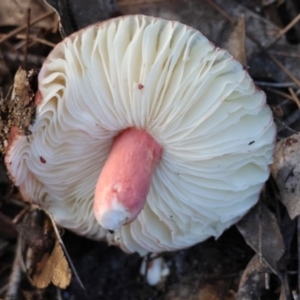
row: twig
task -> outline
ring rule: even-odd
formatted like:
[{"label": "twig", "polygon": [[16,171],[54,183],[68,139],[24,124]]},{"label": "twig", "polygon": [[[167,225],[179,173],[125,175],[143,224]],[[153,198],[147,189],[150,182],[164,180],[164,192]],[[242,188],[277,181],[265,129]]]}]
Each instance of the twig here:
[{"label": "twig", "polygon": [[274,43],[283,35],[288,31],[299,21],[300,21],[300,12],[289,24],[282,29],[280,31],[278,35],[266,45],[265,44],[265,48],[268,48]]},{"label": "twig", "polygon": [[298,215],[297,220],[297,244],[298,260],[298,293],[300,293],[300,218]]},{"label": "twig", "polygon": [[[260,48],[258,49],[260,49],[269,56],[278,67],[285,73],[286,73],[289,78],[300,88],[300,80],[293,75],[287,68],[264,47],[262,46],[260,42],[253,37],[250,33],[246,32],[246,36]],[[221,14],[233,25],[236,21],[230,16],[214,2],[212,1],[214,0],[206,0],[206,2],[207,2]]]},{"label": "twig", "polygon": [[[0,44],[12,37],[21,32],[27,28],[27,24],[22,26],[21,26],[12,31],[4,37],[0,39]],[[55,12],[51,11],[52,12],[48,12],[34,19],[30,22],[30,26],[32,26],[37,23],[44,19],[49,17],[55,14]]]},{"label": "twig", "polygon": [[254,81],[255,84],[259,86],[274,87],[280,88],[295,87],[295,84],[292,82],[281,83],[271,82],[258,81]]},{"label": "twig", "polygon": [[71,259],[64,244],[62,240],[58,229],[56,225],[55,221],[53,217],[48,211],[41,209],[42,208],[36,205],[33,205],[33,207],[39,210],[42,210],[50,219],[52,223],[54,230],[55,233],[60,245],[61,246],[73,272],[75,277],[77,280],[82,289],[85,290],[85,288],[83,284]]},{"label": "twig", "polygon": [[268,290],[270,289],[270,274],[269,273],[265,273],[264,275],[265,279],[265,289]]},{"label": "twig", "polygon": [[263,47],[257,42],[257,45],[260,45],[261,49],[276,63],[278,67],[282,69],[282,71],[284,71],[292,81],[296,83],[296,84],[300,89],[300,80],[293,75],[285,66],[267,50]]},{"label": "twig", "polygon": [[55,299],[59,300],[63,300],[61,289],[57,287],[56,290],[56,294],[57,298]]},{"label": "twig", "polygon": [[9,41],[7,40],[3,42],[3,43],[7,49],[8,50],[12,52],[13,53],[19,54],[18,53],[18,52],[15,48],[15,46]]},{"label": "twig", "polygon": [[12,272],[11,272],[8,286],[6,295],[5,296],[4,300],[18,299],[18,296],[17,298],[20,282],[22,278],[22,274],[21,261],[22,257],[21,248],[21,236],[19,235],[17,243],[16,250],[15,258],[13,263]]},{"label": "twig", "polygon": [[262,246],[262,221],[261,223],[262,215],[262,211],[261,213],[262,208],[261,207],[262,203],[261,200],[262,200],[261,198],[259,202],[258,221],[258,252],[259,260],[261,264],[263,263]]},{"label": "twig", "polygon": [[12,222],[15,224],[17,224],[25,215],[30,209],[30,206],[27,206],[17,214],[14,218]]},{"label": "twig", "polygon": [[233,25],[236,23],[236,20],[229,15],[218,5],[213,1],[211,0],[204,0],[210,5],[224,17],[228,21]]},{"label": "twig", "polygon": [[143,5],[156,3],[165,2],[170,1],[168,0],[141,0],[143,1],[135,0],[123,0],[125,1],[121,1],[117,4],[120,6],[126,6],[139,5]]},{"label": "twig", "polygon": [[[46,45],[53,48],[57,45],[44,39],[40,38],[30,35],[29,36],[29,40],[42,44]],[[15,37],[18,39],[26,39],[26,36],[21,34],[19,34]]]},{"label": "twig", "polygon": [[277,94],[281,96],[290,100],[294,101],[294,100],[291,95],[288,94],[284,92],[271,88],[267,88],[267,90],[275,94]]},{"label": "twig", "polygon": [[[27,57],[27,61],[29,64],[38,65],[42,65],[44,61],[44,57],[42,57],[35,55],[29,53]],[[17,55],[17,54],[10,52],[8,52],[4,55],[7,60],[15,62],[22,62],[24,58],[24,55],[22,54]]]},{"label": "twig", "polygon": [[[38,36],[29,35],[29,40],[31,40],[31,41],[46,45],[53,48],[57,45],[56,44],[48,41],[42,38],[36,37]],[[26,40],[26,35],[22,34],[18,34],[16,35],[15,36],[16,39]],[[7,35],[8,34],[0,34],[0,38],[1,38]]]},{"label": "twig", "polygon": [[297,293],[294,289],[292,292],[293,298],[293,300],[299,300],[299,298]]},{"label": "twig", "polygon": [[289,299],[289,296],[291,293],[290,289],[289,284],[288,278],[286,273],[283,274],[283,275],[279,273],[278,275],[277,275],[281,282],[281,294],[284,294],[284,298],[282,299]]},{"label": "twig", "polygon": [[300,54],[296,53],[288,53],[280,51],[274,50],[269,50],[269,53],[279,56],[284,56],[288,57],[299,58],[300,60]]},{"label": "twig", "polygon": [[298,134],[299,132],[293,129],[283,122],[276,117],[274,117],[275,122],[279,123],[281,125],[286,129],[293,133],[294,134]]},{"label": "twig", "polygon": [[300,110],[300,101],[296,94],[292,88],[288,88],[289,91],[293,100],[297,105]]},{"label": "twig", "polygon": [[28,49],[29,41],[30,24],[30,16],[31,10],[32,9],[28,8],[27,13],[27,19],[26,36],[26,41],[24,54],[23,69],[26,70],[27,60]]},{"label": "twig", "polygon": [[6,284],[0,288],[0,295],[4,294],[6,292],[8,288],[8,284]]}]

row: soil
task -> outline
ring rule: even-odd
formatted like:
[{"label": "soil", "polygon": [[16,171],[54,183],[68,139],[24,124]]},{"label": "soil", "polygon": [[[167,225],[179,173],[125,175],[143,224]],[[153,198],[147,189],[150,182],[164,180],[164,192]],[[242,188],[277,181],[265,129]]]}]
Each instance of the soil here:
[{"label": "soil", "polygon": [[[91,241],[67,231],[62,235],[66,248],[85,289],[81,288],[74,275],[68,289],[58,289],[51,284],[48,288],[41,290],[34,289],[24,274],[17,295],[14,299],[43,299],[86,300],[106,299],[135,300],[152,299],[229,300],[236,299],[242,275],[247,277],[248,287],[255,297],[248,293],[247,299],[280,299],[291,299],[293,291],[297,291],[297,266],[298,260],[296,230],[296,222],[290,220],[284,206],[278,203],[279,196],[274,181],[270,180],[266,188],[267,192],[264,202],[278,223],[285,243],[285,253],[274,271],[263,271],[263,277],[259,277],[261,287],[259,291],[256,283],[245,270],[251,260],[258,251],[249,240],[245,239],[235,226],[226,231],[217,241],[210,239],[191,248],[169,253],[161,254],[170,270],[169,276],[157,286],[149,286],[140,272],[142,258],[137,254],[126,254],[119,249],[100,242]],[[237,51],[245,55],[249,72],[256,82],[267,94],[269,103],[273,109],[278,127],[278,140],[284,138],[300,129],[300,115],[297,105],[291,99],[290,86],[299,96],[299,84],[284,70],[287,69],[296,79],[300,77],[300,26],[298,21],[292,29],[281,35],[280,31],[300,13],[299,0],[274,1],[218,0],[160,0],[119,0],[117,6],[104,6],[107,11],[101,16],[138,13],[178,20],[200,30],[211,40],[219,46],[232,50],[233,41],[230,37],[235,25],[233,21],[243,14],[247,35],[244,47]],[[11,220],[24,208],[20,196],[9,180],[2,163],[0,170],[0,298],[5,296],[16,252],[17,230]],[[4,99],[13,83],[14,76],[24,59],[24,46],[17,37],[13,37],[7,41],[0,44],[0,99]],[[47,44],[31,43],[28,48],[26,69],[38,70],[51,49]],[[53,18],[52,23],[35,29],[43,39],[55,44],[62,39],[59,33],[53,29]],[[78,5],[83,7],[72,12],[74,18],[65,18],[66,28],[64,33],[72,31],[75,25],[70,20],[79,20],[87,1],[78,1]],[[20,25],[20,14],[14,21],[13,16],[6,24],[0,21],[0,35],[9,33]],[[84,22],[94,19],[93,10],[89,9],[84,18]],[[0,11],[11,5],[13,1],[1,0]],[[34,17],[46,12],[37,6]],[[67,5],[68,1],[47,1],[58,4]],[[260,49],[255,41],[264,46],[267,50]],[[25,118],[30,124],[32,112]],[[36,5],[41,0],[27,2]],[[282,64],[281,68],[270,54]],[[4,123],[0,127],[0,131],[8,124]],[[243,35],[239,35],[235,39],[241,40]]]},{"label": "soil", "polygon": [[236,291],[240,275],[253,255],[253,251],[246,245],[242,237],[236,229],[232,228],[217,241],[210,239],[205,242],[185,250],[162,254],[171,271],[165,282],[155,287],[149,286],[145,281],[145,277],[139,274],[142,258],[135,254],[129,255],[114,247],[110,247],[105,243],[89,241],[67,233],[64,239],[73,262],[84,284],[86,291],[81,289],[74,278],[69,288],[63,292],[64,299],[165,299],[195,299],[201,288],[211,285],[217,287],[215,291],[221,299],[234,299],[230,293]]}]

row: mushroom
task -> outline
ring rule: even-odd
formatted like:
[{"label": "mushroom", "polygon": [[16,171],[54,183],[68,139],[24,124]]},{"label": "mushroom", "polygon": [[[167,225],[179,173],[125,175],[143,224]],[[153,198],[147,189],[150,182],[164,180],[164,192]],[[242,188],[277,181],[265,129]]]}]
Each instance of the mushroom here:
[{"label": "mushroom", "polygon": [[5,162],[11,177],[26,201],[35,203],[48,210],[59,225],[80,234],[96,240],[104,239],[128,252],[137,252],[143,255],[149,252],[171,251],[191,246],[212,236],[217,238],[222,232],[237,221],[257,202],[261,190],[269,175],[269,166],[273,159],[275,128],[271,111],[266,104],[265,94],[256,88],[246,69],[225,50],[216,47],[198,31],[180,23],[141,15],[115,18],[89,27],[72,34],[56,46],[43,64],[38,77],[38,91],[35,97],[36,106],[36,120],[30,127],[31,136],[22,136],[15,127],[11,130],[6,151]]},{"label": "mushroom", "polygon": [[151,254],[152,255],[146,256],[144,256],[140,268],[140,275],[144,276],[147,282],[150,286],[154,286],[164,282],[170,273],[170,268],[162,257]]}]

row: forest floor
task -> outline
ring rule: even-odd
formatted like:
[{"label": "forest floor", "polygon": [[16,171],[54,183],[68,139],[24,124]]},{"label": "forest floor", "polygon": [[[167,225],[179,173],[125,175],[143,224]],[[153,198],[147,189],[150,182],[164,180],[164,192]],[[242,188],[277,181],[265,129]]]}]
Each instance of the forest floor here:
[{"label": "forest floor", "polygon": [[[292,201],[280,185],[281,180],[275,176],[267,182],[260,201],[238,225],[230,228],[217,240],[211,239],[187,249],[161,254],[170,271],[169,275],[156,286],[149,286],[140,272],[142,258],[137,254],[125,254],[119,249],[102,242],[91,241],[67,231],[62,234],[62,240],[79,277],[73,276],[67,288],[62,289],[50,283],[56,275],[59,281],[68,280],[67,275],[51,273],[45,281],[45,288],[36,288],[29,277],[34,275],[34,266],[27,267],[29,258],[28,248],[41,252],[36,243],[43,239],[35,226],[25,225],[19,221],[27,214],[27,220],[41,218],[40,214],[22,202],[21,196],[8,179],[3,162],[0,166],[0,299],[54,299],[75,300],[118,299],[122,300],[165,299],[214,300],[253,299],[276,300],[299,299],[300,290],[300,239],[299,204]],[[292,135],[297,136],[300,126],[300,0],[119,0],[115,6],[112,1],[98,0],[99,4],[110,3],[102,6],[102,18],[106,19],[117,15],[136,14],[150,15],[179,21],[199,30],[218,46],[226,49],[245,65],[257,85],[267,93],[267,100],[273,111],[278,133],[277,142],[284,141]],[[50,51],[62,39],[58,27],[59,19],[57,14],[41,0],[0,0],[0,100],[5,98],[14,82],[14,76],[20,66],[30,69],[39,69]],[[77,0],[72,8],[68,7],[69,1],[45,1],[57,8],[60,4],[60,20],[65,36],[99,18],[96,8],[91,9],[89,0]],[[293,192],[293,197],[299,199],[300,189],[298,181]],[[299,160],[293,158],[293,170],[298,173]],[[81,288],[78,278],[82,281],[85,289]],[[24,269],[20,259],[25,265]]]}]

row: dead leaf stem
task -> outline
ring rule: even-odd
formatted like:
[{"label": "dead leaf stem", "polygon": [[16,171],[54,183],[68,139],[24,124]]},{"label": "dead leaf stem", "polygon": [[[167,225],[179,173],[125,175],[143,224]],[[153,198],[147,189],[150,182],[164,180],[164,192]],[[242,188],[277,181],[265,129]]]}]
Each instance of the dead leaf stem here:
[{"label": "dead leaf stem", "polygon": [[165,2],[170,1],[168,0],[141,0],[143,1],[139,0],[123,0],[118,3],[119,6],[127,6],[140,5],[144,5],[156,3]]},{"label": "dead leaf stem", "polygon": [[297,244],[298,260],[298,295],[300,292],[300,259],[299,261],[300,255],[300,216],[298,216],[297,219]]},{"label": "dead leaf stem", "polygon": [[[8,34],[1,38],[0,39],[0,44],[12,37],[21,32],[27,28],[27,24],[22,26],[21,26],[12,31]],[[30,26],[32,26],[37,23],[55,14],[57,12],[52,11],[50,12],[48,12],[34,19],[30,22]]]},{"label": "dead leaf stem", "polygon": [[[291,73],[279,60],[270,53],[266,47],[265,47],[248,32],[246,32],[246,37],[247,37],[258,46],[258,48],[269,56],[269,58],[284,72],[300,89],[300,80]],[[237,21],[228,14],[218,5],[212,0],[204,0],[223,16],[223,17],[233,25],[237,22]]]},{"label": "dead leaf stem", "polygon": [[28,8],[27,13],[27,22],[26,26],[27,24],[26,31],[26,37],[25,42],[26,40],[24,54],[23,68],[26,69],[27,61],[27,57],[29,45],[29,41],[30,25],[30,16],[31,10],[32,9]]},{"label": "dead leaf stem", "polygon": [[291,95],[292,99],[297,105],[300,110],[300,101],[293,89],[291,87],[287,89],[289,90],[289,92]]},{"label": "dead leaf stem", "polygon": [[[58,240],[60,246],[61,246],[66,257],[74,274],[74,275],[82,289],[85,290],[85,288],[81,280],[73,263],[71,259],[63,242],[58,229],[52,215],[47,211],[45,210],[43,210],[45,213],[50,219],[52,223],[54,231]],[[41,209],[40,207],[36,206],[37,209]],[[35,205],[32,206],[35,207]]]},{"label": "dead leaf stem", "polygon": [[17,294],[18,296],[19,287],[22,277],[22,253],[21,249],[22,245],[22,239],[20,235],[19,236],[17,241],[16,252],[11,273],[10,275],[9,282],[6,295],[5,296],[4,300],[18,299]]},{"label": "dead leaf stem", "polygon": [[300,12],[291,22],[282,29],[280,31],[278,35],[266,45],[265,44],[265,48],[268,48],[273,44],[283,35],[293,27],[296,23],[300,21]]}]

